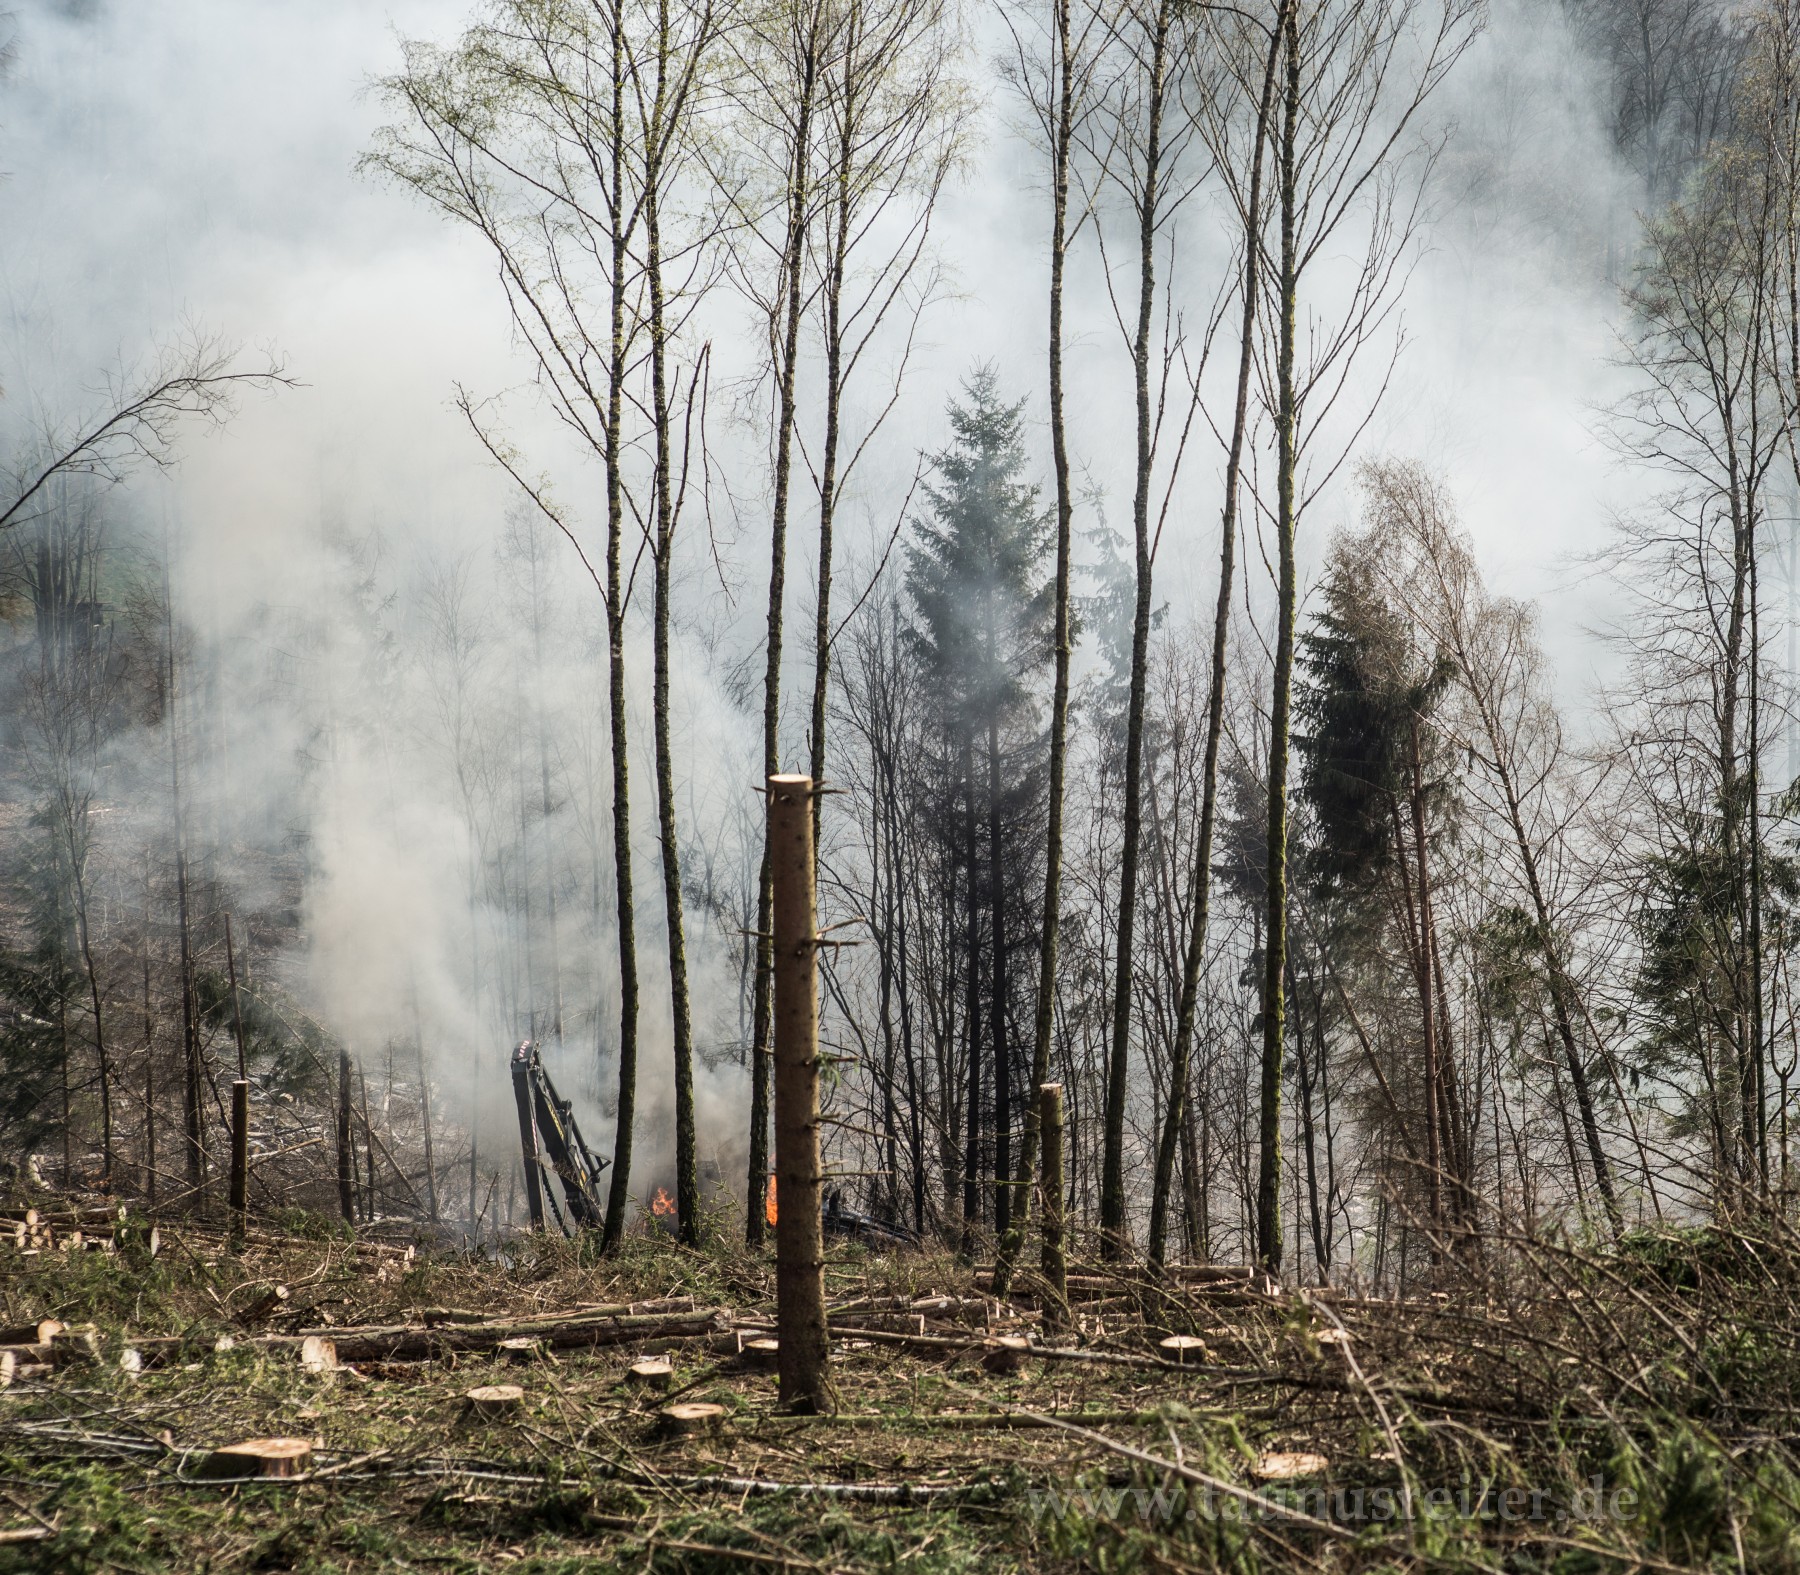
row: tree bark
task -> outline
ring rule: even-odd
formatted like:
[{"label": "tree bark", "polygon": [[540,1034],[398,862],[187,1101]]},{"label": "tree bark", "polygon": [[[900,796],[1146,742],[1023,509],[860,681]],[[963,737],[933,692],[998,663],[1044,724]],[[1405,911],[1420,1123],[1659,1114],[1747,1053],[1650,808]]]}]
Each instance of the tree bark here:
[{"label": "tree bark", "polygon": [[1279,1193],[1280,1080],[1284,1050],[1287,931],[1287,784],[1293,653],[1297,594],[1295,557],[1297,433],[1295,370],[1298,196],[1296,174],[1301,78],[1296,7],[1289,3],[1282,16],[1286,77],[1279,155],[1281,221],[1277,387],[1277,480],[1278,594],[1269,755],[1265,965],[1259,1103],[1259,1151],[1256,1192],[1256,1256],[1271,1275],[1281,1269],[1283,1248]]},{"label": "tree bark", "polygon": [[1244,252],[1239,357],[1232,429],[1227,455],[1218,590],[1215,604],[1200,823],[1191,881],[1193,913],[1185,952],[1167,1104],[1154,1177],[1147,1257],[1152,1264],[1163,1263],[1178,1134],[1186,1117],[1192,1045],[1210,910],[1212,851],[1217,815],[1217,768],[1222,736],[1230,614],[1233,587],[1238,497],[1255,350],[1254,327],[1260,288],[1262,186],[1267,130],[1283,33],[1279,26],[1272,31],[1256,121],[1249,196],[1244,215]]},{"label": "tree bark", "polygon": [[[781,280],[785,295],[776,368],[778,391],[763,714],[764,774],[769,778],[779,773],[781,664],[785,590],[785,553],[791,483],[799,331],[802,312],[802,273],[811,209],[811,135],[819,66],[816,30],[806,38],[795,105],[795,130],[790,168]],[[772,938],[773,876],[766,839],[759,884],[756,970],[753,996],[751,1121],[746,1236],[751,1245],[763,1239],[766,1178],[768,1174],[769,1022],[774,959]]]},{"label": "tree bark", "polygon": [[1135,595],[1124,770],[1123,835],[1104,1139],[1100,1218],[1102,1255],[1112,1258],[1122,1256],[1127,1241],[1123,1164],[1125,1106],[1127,1101],[1137,885],[1142,813],[1142,748],[1153,587],[1149,512],[1154,437],[1149,382],[1149,358],[1156,286],[1154,253],[1159,200],[1161,123],[1168,24],[1168,6],[1159,3],[1154,28],[1147,108],[1147,145],[1142,186],[1139,195],[1139,300],[1133,352],[1136,417],[1136,474],[1133,508],[1135,547]]},{"label": "tree bark", "polygon": [[828,1336],[824,1296],[818,1094],[819,1056],[817,1037],[816,928],[812,802],[815,784],[807,777],[771,775],[768,780],[768,844],[774,865],[776,1162],[778,1182],[777,1277],[780,1401],[784,1409],[815,1415],[837,1409],[828,1367]]},{"label": "tree bark", "polygon": [[[1071,0],[1055,0],[1057,103],[1052,132],[1052,221],[1050,243],[1048,358],[1049,411],[1056,493],[1056,552],[1053,641],[1054,673],[1049,743],[1045,872],[1034,1021],[1031,1087],[1041,1088],[1049,1076],[1059,949],[1067,732],[1072,651],[1071,589],[1072,569],[1072,490],[1063,391],[1063,299],[1067,246],[1067,209],[1075,115],[1074,61],[1072,57]],[[1010,1230],[1002,1236],[996,1266],[996,1295],[1006,1296],[1013,1264],[1022,1247],[1039,1138],[1040,1107],[1027,1102],[1015,1177],[1018,1208]]]},{"label": "tree bark", "polygon": [[620,1242],[629,1201],[635,1106],[639,984],[636,953],[634,882],[632,861],[624,640],[626,587],[622,558],[624,516],[621,435],[623,388],[629,358],[625,323],[628,236],[619,215],[624,212],[624,166],[623,131],[626,109],[625,10],[617,5],[611,11],[610,52],[610,109],[613,131],[607,175],[612,202],[610,328],[606,410],[602,441],[607,499],[606,601],[615,888],[620,976],[620,1036],[617,1067],[618,1099],[611,1180],[602,1242],[609,1251]]}]

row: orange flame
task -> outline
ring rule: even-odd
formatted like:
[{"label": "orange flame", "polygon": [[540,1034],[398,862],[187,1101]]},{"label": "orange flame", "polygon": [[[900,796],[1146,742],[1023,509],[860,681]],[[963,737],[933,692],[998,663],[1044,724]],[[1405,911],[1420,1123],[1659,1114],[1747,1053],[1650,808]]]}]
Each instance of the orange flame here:
[{"label": "orange flame", "polygon": [[771,1172],[766,1193],[765,1214],[766,1222],[772,1226],[778,1224],[778,1216],[775,1175]]},{"label": "orange flame", "polygon": [[652,1213],[659,1217],[667,1217],[675,1214],[676,1206],[674,1201],[665,1190],[659,1187],[651,1206]]}]

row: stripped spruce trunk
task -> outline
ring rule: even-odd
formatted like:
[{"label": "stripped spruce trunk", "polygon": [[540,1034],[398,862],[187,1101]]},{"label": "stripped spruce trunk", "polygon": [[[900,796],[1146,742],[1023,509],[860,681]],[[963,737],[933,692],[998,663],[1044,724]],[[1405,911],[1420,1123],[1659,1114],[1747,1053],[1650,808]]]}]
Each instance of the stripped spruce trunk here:
[{"label": "stripped spruce trunk", "polygon": [[[1063,391],[1063,294],[1067,247],[1067,213],[1075,114],[1075,81],[1072,55],[1071,0],[1054,0],[1058,96],[1052,134],[1052,222],[1050,244],[1048,363],[1049,400],[1057,517],[1054,630],[1054,684],[1050,723],[1045,876],[1034,1023],[1031,1087],[1042,1087],[1048,1077],[1054,1022],[1056,976],[1060,941],[1060,900],[1072,634],[1071,610],[1072,492]],[[995,1295],[1006,1297],[1013,1265],[1022,1249],[1039,1138],[1040,1108],[1028,1100],[1015,1177],[1018,1208],[1010,1228],[1002,1237],[995,1267]]]},{"label": "stripped spruce trunk", "polygon": [[621,554],[624,518],[621,440],[622,402],[628,355],[625,315],[627,280],[627,232],[617,216],[624,212],[624,147],[626,51],[624,8],[615,6],[611,12],[610,159],[607,177],[612,202],[610,328],[606,410],[602,442],[607,498],[606,602],[615,890],[620,974],[620,1036],[618,1050],[618,1096],[612,1171],[602,1245],[610,1250],[620,1243],[629,1200],[636,1085],[638,990],[631,836],[624,639],[626,585]]},{"label": "stripped spruce trunk", "polygon": [[1154,431],[1149,381],[1149,361],[1156,288],[1155,247],[1158,214],[1162,118],[1169,21],[1169,5],[1159,3],[1153,37],[1147,107],[1147,143],[1142,187],[1139,197],[1140,285],[1133,353],[1137,429],[1136,478],[1133,506],[1136,586],[1124,770],[1124,803],[1114,987],[1106,1104],[1100,1218],[1102,1255],[1110,1259],[1122,1256],[1126,1245],[1124,1136],[1135,946],[1134,940],[1141,833],[1143,729],[1152,602],[1150,494]]},{"label": "stripped spruce trunk", "polygon": [[[781,280],[785,289],[776,369],[778,392],[763,718],[765,779],[779,773],[780,676],[785,592],[785,557],[796,406],[795,388],[802,304],[802,274],[811,204],[810,142],[819,70],[819,20],[816,10],[811,19],[796,102],[793,158],[788,177],[787,212]],[[764,1233],[768,1153],[770,1013],[774,955],[771,934],[774,894],[769,848],[766,835],[759,884],[752,1036],[752,1094],[746,1237],[751,1246],[761,1243]]]},{"label": "stripped spruce trunk", "polygon": [[771,775],[768,780],[768,844],[775,868],[774,951],[776,1158],[780,1207],[776,1231],[779,1398],[784,1410],[809,1414],[835,1411],[836,1397],[830,1378],[824,1289],[818,1094],[819,1076],[816,969],[817,937],[812,833],[814,785],[807,777]]},{"label": "stripped spruce trunk", "polygon": [[1296,420],[1295,352],[1297,305],[1297,207],[1296,168],[1301,80],[1297,8],[1289,4],[1281,20],[1286,62],[1282,126],[1279,145],[1280,249],[1277,391],[1277,496],[1278,578],[1277,633],[1272,690],[1269,760],[1265,959],[1256,1194],[1256,1259],[1269,1274],[1280,1271],[1283,1253],[1279,1187],[1282,1061],[1284,1052],[1287,903],[1288,760],[1296,600],[1295,529],[1296,487]]},{"label": "stripped spruce trunk", "polygon": [[[1248,202],[1243,212],[1244,250],[1239,358],[1232,429],[1227,456],[1218,589],[1215,606],[1199,831],[1191,879],[1192,918],[1185,951],[1175,1039],[1172,1051],[1169,1094],[1157,1153],[1148,1246],[1149,1262],[1160,1265],[1164,1260],[1178,1138],[1188,1117],[1190,1071],[1199,991],[1210,912],[1213,843],[1216,826],[1218,763],[1222,733],[1239,489],[1255,350],[1255,320],[1260,291],[1262,186],[1269,119],[1283,34],[1279,25],[1272,31],[1257,115]],[[1190,1189],[1204,1186],[1200,1178],[1191,1178]]]}]

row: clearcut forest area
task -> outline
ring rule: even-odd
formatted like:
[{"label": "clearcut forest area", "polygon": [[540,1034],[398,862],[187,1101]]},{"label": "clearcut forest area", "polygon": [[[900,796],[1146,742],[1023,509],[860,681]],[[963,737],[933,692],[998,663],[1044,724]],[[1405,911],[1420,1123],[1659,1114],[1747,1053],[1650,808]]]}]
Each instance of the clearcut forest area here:
[{"label": "clearcut forest area", "polygon": [[1800,1572],[1800,0],[312,0],[0,0],[0,1571],[1185,1571]]}]

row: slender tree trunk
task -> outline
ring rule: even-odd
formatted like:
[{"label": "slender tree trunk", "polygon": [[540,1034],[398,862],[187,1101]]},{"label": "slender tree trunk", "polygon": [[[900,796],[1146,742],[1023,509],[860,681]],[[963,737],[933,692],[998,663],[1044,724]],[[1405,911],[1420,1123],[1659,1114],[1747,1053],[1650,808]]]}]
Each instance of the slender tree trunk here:
[{"label": "slender tree trunk", "polygon": [[[785,553],[790,495],[805,244],[811,208],[810,147],[818,64],[816,31],[807,38],[799,92],[793,108],[796,128],[790,169],[781,281],[785,289],[777,362],[777,417],[763,713],[764,777],[779,773],[781,662],[785,591]],[[764,1234],[765,1189],[769,1166],[768,1135],[770,1058],[769,1046],[773,951],[771,932],[773,900],[772,873],[766,837],[759,880],[756,969],[753,998],[751,1123],[746,1233],[749,1244],[760,1245]]]},{"label": "slender tree trunk", "polygon": [[1256,1194],[1256,1258],[1270,1274],[1280,1271],[1283,1253],[1279,1192],[1280,1081],[1285,1041],[1285,978],[1287,945],[1287,884],[1288,762],[1294,636],[1297,596],[1295,552],[1297,440],[1295,364],[1297,317],[1297,239],[1298,199],[1296,173],[1301,77],[1296,6],[1289,4],[1281,17],[1286,63],[1286,80],[1279,151],[1280,217],[1281,221],[1277,387],[1277,481],[1278,593],[1269,754],[1265,972],[1259,1100],[1259,1153]]},{"label": "slender tree trunk", "polygon": [[109,1191],[113,1181],[114,1151],[113,1076],[105,1027],[101,993],[92,950],[85,880],[78,870],[75,882],[76,910],[80,943],[94,1021],[102,1131],[102,1188]]},{"label": "slender tree trunk", "polygon": [[1191,881],[1192,920],[1184,957],[1168,1102],[1157,1157],[1148,1248],[1150,1262],[1163,1263],[1177,1135],[1186,1116],[1192,1043],[1210,912],[1212,854],[1217,812],[1217,770],[1222,734],[1239,488],[1255,350],[1254,325],[1260,291],[1262,185],[1267,132],[1283,32],[1279,26],[1271,34],[1257,116],[1248,201],[1244,213],[1244,250],[1239,358],[1232,429],[1227,454],[1218,590],[1215,605],[1200,824]]},{"label": "slender tree trunk", "polygon": [[1434,1253],[1443,1222],[1442,1185],[1448,1161],[1437,1028],[1438,1021],[1433,986],[1422,783],[1418,753],[1418,727],[1416,718],[1411,722],[1410,747],[1411,792],[1409,796],[1414,868],[1410,885],[1402,861],[1401,876],[1408,914],[1414,933],[1414,964],[1421,1022],[1427,1136],[1427,1166]]},{"label": "slender tree trunk", "polygon": [[980,1031],[980,950],[977,816],[974,789],[972,740],[965,735],[960,755],[964,790],[964,858],[966,881],[966,1044],[967,1048],[965,1134],[962,1197],[962,1254],[971,1263],[976,1255],[976,1232],[981,1222],[980,1105],[981,1076]]},{"label": "slender tree trunk", "polygon": [[346,1222],[353,1224],[355,1219],[354,1157],[352,1139],[351,1104],[351,1060],[347,1049],[340,1049],[339,1057],[336,1120],[336,1151],[338,1196],[341,1215]]},{"label": "slender tree trunk", "polygon": [[[1050,243],[1048,358],[1049,410],[1056,492],[1056,541],[1053,698],[1050,717],[1045,872],[1034,1023],[1031,1088],[1042,1087],[1050,1075],[1059,946],[1068,711],[1072,654],[1071,586],[1072,570],[1072,488],[1065,419],[1063,380],[1063,300],[1067,245],[1067,210],[1075,116],[1074,62],[1072,57],[1071,0],[1054,0],[1057,73],[1057,100],[1052,132],[1052,221]],[[1040,1107],[1028,1101],[1015,1176],[1018,1208],[1010,1230],[1003,1235],[995,1269],[995,1295],[1006,1296],[1012,1267],[1022,1246],[1039,1138]]]},{"label": "slender tree trunk", "polygon": [[415,976],[410,981],[410,999],[420,1094],[428,1220],[434,1224],[438,1223],[439,1207],[434,1151],[433,1117],[430,1080]]},{"label": "slender tree trunk", "polygon": [[1050,1290],[1045,1321],[1055,1326],[1067,1320],[1067,1295],[1064,1241],[1063,1091],[1059,1084],[1045,1084],[1039,1086],[1040,1123],[1043,1136],[1043,1218],[1041,1271]]},{"label": "slender tree trunk", "polygon": [[1002,1239],[1008,1233],[1012,1209],[1011,1130],[1012,1116],[1010,1046],[1007,1029],[1008,975],[1006,905],[1000,801],[1000,767],[997,723],[990,717],[987,733],[987,792],[988,880],[991,917],[991,963],[990,1035],[994,1074],[995,1122],[995,1230]]},{"label": "slender tree trunk", "polygon": [[187,1181],[196,1192],[205,1184],[206,1158],[203,1124],[202,1069],[195,1008],[184,819],[183,815],[179,741],[180,737],[172,606],[166,569],[164,591],[167,619],[166,675],[176,879],[184,1065],[184,1115]]},{"label": "slender tree trunk", "polygon": [[609,175],[612,214],[610,332],[607,401],[603,440],[608,516],[606,583],[613,834],[620,979],[620,1040],[618,1050],[618,1100],[611,1181],[602,1241],[608,1250],[620,1243],[629,1202],[635,1109],[639,986],[636,950],[624,643],[626,588],[622,557],[624,517],[621,436],[623,389],[628,357],[625,311],[627,282],[627,235],[618,216],[624,212],[624,149],[626,48],[624,7],[613,7],[610,43],[612,136]]},{"label": "slender tree trunk", "polygon": [[1755,538],[1757,519],[1753,509],[1747,523],[1749,538],[1747,575],[1749,638],[1746,781],[1750,845],[1749,876],[1749,939],[1751,982],[1751,1057],[1754,1069],[1753,1086],[1754,1115],[1749,1136],[1753,1140],[1759,1196],[1767,1198],[1770,1190],[1767,1105],[1767,1039],[1764,1016],[1765,966],[1763,939],[1764,873],[1761,820],[1760,631],[1758,558]]},{"label": "slender tree trunk", "polygon": [[152,1005],[149,945],[149,882],[146,868],[143,945],[142,949],[143,1017],[145,1060],[145,1123],[144,1146],[145,1190],[149,1205],[155,1207],[158,1187],[156,1141],[156,1087],[154,1057],[154,1039],[155,1021]]},{"label": "slender tree trunk", "polygon": [[[672,487],[674,461],[667,363],[667,339],[660,224],[660,156],[646,172],[650,193],[644,209],[647,246],[646,279],[649,292],[653,415],[656,430],[653,727],[671,999],[675,1107],[677,1224],[680,1240],[691,1247],[700,1241],[700,1212],[691,1019],[670,720],[670,632],[672,563],[677,522]],[[659,61],[657,121],[662,119],[664,65]],[[666,2],[659,10],[665,40],[669,27]]]},{"label": "slender tree trunk", "polygon": [[1141,838],[1143,729],[1152,605],[1150,492],[1154,436],[1149,380],[1149,359],[1156,290],[1155,248],[1160,190],[1161,119],[1169,16],[1166,3],[1157,5],[1146,113],[1147,144],[1142,185],[1139,195],[1140,288],[1133,351],[1137,429],[1136,478],[1133,509],[1135,544],[1135,603],[1127,720],[1121,867],[1101,1194],[1101,1251],[1108,1259],[1121,1256],[1125,1247],[1124,1124],[1127,1098],[1138,868]]},{"label": "slender tree trunk", "polygon": [[[825,781],[831,638],[830,616],[844,369],[842,307],[852,215],[851,172],[856,121],[849,104],[853,93],[856,53],[853,40],[844,52],[843,117],[835,160],[832,233],[824,286],[825,428],[819,487],[820,509],[814,640],[814,668],[809,735],[812,779],[821,787]],[[815,859],[821,846],[822,795],[814,793],[813,802]],[[846,24],[854,31],[861,26],[861,12],[853,7]]]}]

